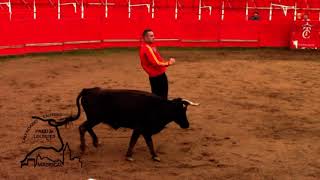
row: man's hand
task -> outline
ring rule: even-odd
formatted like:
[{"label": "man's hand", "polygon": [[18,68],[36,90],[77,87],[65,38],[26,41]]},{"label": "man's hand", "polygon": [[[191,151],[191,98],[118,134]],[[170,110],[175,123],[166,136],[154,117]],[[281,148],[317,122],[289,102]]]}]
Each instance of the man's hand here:
[{"label": "man's hand", "polygon": [[175,63],[175,58],[170,58],[168,64],[171,65]]}]

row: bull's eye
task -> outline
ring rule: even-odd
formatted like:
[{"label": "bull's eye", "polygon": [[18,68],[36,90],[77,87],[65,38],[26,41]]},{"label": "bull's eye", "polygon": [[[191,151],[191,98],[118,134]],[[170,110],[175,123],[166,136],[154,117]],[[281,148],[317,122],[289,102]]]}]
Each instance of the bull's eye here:
[{"label": "bull's eye", "polygon": [[185,104],[183,104],[183,108],[187,108],[187,105]]}]

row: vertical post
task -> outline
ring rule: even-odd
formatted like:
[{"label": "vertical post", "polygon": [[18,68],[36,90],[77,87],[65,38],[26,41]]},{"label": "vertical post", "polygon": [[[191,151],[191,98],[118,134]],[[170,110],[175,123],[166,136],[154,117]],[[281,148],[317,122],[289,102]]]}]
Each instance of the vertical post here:
[{"label": "vertical post", "polygon": [[282,6],[283,11],[285,16],[287,16],[288,8],[287,6]]},{"label": "vertical post", "polygon": [[297,2],[295,2],[294,13],[294,21],[296,21],[297,15]]},{"label": "vertical post", "polygon": [[176,0],[175,14],[175,19],[179,18],[178,17],[178,0]]},{"label": "vertical post", "polygon": [[36,5],[35,0],[33,2],[33,9],[34,13],[33,11],[33,17],[35,21],[36,18]]},{"label": "vertical post", "polygon": [[58,18],[60,21],[60,0],[58,0]]},{"label": "vertical post", "polygon": [[269,16],[269,21],[273,20],[272,19],[272,3],[270,3],[270,7]]},{"label": "vertical post", "polygon": [[224,5],[225,7],[224,2],[223,0],[222,5],[222,10],[221,19],[223,22],[224,18]]},{"label": "vertical post", "polygon": [[83,0],[82,0],[81,7],[81,19],[84,19],[84,5]]},{"label": "vertical post", "polygon": [[107,0],[105,2],[105,18],[109,17],[108,16],[108,4]]},{"label": "vertical post", "polygon": [[11,1],[9,0],[8,5],[9,12],[10,20],[12,19],[12,12]]},{"label": "vertical post", "polygon": [[198,19],[200,22],[201,18],[201,0],[199,0],[198,14]]},{"label": "vertical post", "polygon": [[129,0],[128,1],[128,17],[130,20],[131,14],[131,3],[130,5],[131,1]]},{"label": "vertical post", "polygon": [[247,13],[249,13],[248,0],[246,2],[246,19],[248,22],[248,18],[249,14]]},{"label": "vertical post", "polygon": [[154,7],[155,5],[154,0],[152,0],[152,11],[151,9],[152,13],[152,20],[154,17]]}]

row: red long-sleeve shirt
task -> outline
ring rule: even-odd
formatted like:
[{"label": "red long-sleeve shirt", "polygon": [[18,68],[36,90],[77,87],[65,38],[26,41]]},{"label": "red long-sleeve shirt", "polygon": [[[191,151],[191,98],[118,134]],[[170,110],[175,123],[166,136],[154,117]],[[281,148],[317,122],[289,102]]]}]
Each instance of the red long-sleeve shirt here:
[{"label": "red long-sleeve shirt", "polygon": [[150,77],[154,77],[160,75],[164,73],[169,65],[169,63],[164,61],[164,60],[160,55],[157,50],[155,46],[151,44],[143,43],[142,42],[140,49],[140,58],[141,64],[143,68]]}]

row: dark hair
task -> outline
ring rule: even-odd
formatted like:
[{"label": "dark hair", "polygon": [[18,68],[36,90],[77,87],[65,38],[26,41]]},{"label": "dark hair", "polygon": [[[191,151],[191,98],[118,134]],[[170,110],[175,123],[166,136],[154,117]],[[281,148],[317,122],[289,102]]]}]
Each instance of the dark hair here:
[{"label": "dark hair", "polygon": [[146,33],[153,31],[150,29],[145,29],[142,34],[142,37],[144,37],[148,34]]}]

